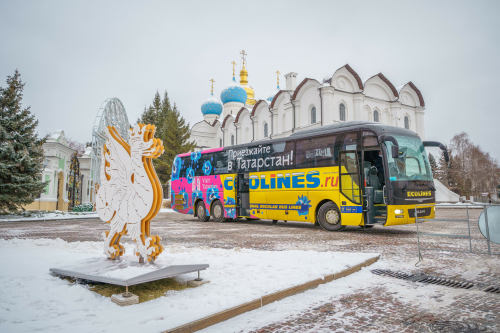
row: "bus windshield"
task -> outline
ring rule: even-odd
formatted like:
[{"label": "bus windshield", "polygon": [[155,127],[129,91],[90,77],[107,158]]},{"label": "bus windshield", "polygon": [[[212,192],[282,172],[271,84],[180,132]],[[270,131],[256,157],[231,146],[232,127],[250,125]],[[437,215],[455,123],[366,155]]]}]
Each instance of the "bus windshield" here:
[{"label": "bus windshield", "polygon": [[430,166],[424,146],[420,138],[394,135],[399,145],[399,157],[394,159],[390,154],[393,143],[389,141],[385,141],[387,155],[389,176],[391,181],[402,181],[423,180],[432,181],[433,178]]}]

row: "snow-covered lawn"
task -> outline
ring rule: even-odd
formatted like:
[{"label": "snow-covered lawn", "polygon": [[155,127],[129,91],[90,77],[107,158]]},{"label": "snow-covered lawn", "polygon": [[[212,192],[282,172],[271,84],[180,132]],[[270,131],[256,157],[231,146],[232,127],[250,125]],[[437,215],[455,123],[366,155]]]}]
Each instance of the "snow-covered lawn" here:
[{"label": "snow-covered lawn", "polygon": [[[166,330],[258,298],[262,296],[337,272],[366,260],[378,254],[304,251],[259,251],[247,249],[184,248],[177,245],[166,245],[165,251],[158,260],[159,264],[184,264],[207,263],[211,266],[201,275],[212,282],[197,288],[170,292],[164,297],[140,304],[122,308],[112,303],[110,299],[91,292],[81,285],[75,285],[49,274],[49,268],[65,265],[83,259],[102,256],[102,242],[66,242],[60,239],[18,239],[6,240],[0,239],[0,332],[14,332],[40,330],[50,332],[137,332],[156,332]],[[196,272],[179,277],[185,280],[196,278]],[[127,256],[132,253],[132,244],[126,244]]]},{"label": "snow-covered lawn", "polygon": [[71,212],[55,211],[51,212],[45,211],[27,211],[23,212],[14,213],[10,214],[0,215],[0,222],[8,222],[31,221],[56,220],[63,219],[72,219],[79,218],[77,219],[88,218],[98,218],[97,213],[93,212]]}]

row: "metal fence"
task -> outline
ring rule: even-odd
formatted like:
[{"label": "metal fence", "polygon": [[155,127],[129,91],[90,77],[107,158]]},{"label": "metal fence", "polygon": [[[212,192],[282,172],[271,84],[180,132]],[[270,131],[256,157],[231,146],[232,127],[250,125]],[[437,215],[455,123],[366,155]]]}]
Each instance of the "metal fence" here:
[{"label": "metal fence", "polygon": [[[418,209],[427,208],[430,206],[426,205],[416,205],[415,210],[417,233],[418,255],[419,260],[416,265],[420,264],[423,259],[422,252],[423,250],[434,251],[445,251],[477,254],[500,255],[500,253],[496,253],[492,251],[492,244],[496,244],[491,241],[490,227],[492,222],[500,224],[500,221],[491,221],[488,217],[488,208],[498,206],[498,205],[483,204],[459,205],[451,205],[440,205],[435,207],[439,208],[466,208],[466,218],[462,219],[442,219],[436,218],[432,219],[420,218],[418,216]],[[487,247],[487,252],[477,251],[473,250],[473,239],[471,235],[471,225],[469,209],[478,209],[482,208],[483,210],[485,221],[485,227],[486,235],[483,235],[486,241]],[[439,222],[467,223],[467,234],[457,234],[435,233],[421,232],[420,229],[419,224],[426,221]],[[448,237],[468,240],[468,250],[461,250],[445,248],[441,248],[423,247],[421,243],[421,236]],[[478,226],[481,224],[478,217]],[[497,237],[500,235],[494,235]]]}]

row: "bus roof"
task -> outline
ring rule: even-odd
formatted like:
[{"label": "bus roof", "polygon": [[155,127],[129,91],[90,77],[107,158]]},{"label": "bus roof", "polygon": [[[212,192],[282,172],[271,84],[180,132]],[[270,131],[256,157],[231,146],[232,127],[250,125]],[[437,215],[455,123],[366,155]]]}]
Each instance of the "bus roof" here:
[{"label": "bus roof", "polygon": [[385,134],[394,134],[415,137],[419,137],[415,132],[399,127],[371,121],[348,121],[324,126],[317,128],[299,131],[292,134],[290,136],[276,139],[257,141],[220,148],[203,150],[201,153],[206,153],[218,151],[229,148],[234,149],[257,145],[263,145],[272,143],[283,142],[291,140],[295,140],[308,137],[314,134],[314,136],[332,134],[356,130],[362,130],[373,131],[378,136]]},{"label": "bus roof", "polygon": [[374,132],[378,136],[385,134],[399,134],[407,136],[418,136],[415,132],[399,127],[376,122],[368,121],[350,121],[346,122],[327,125],[323,126],[319,128],[310,129],[297,132],[293,133],[290,137],[297,138],[304,136],[308,136],[313,133],[316,135],[339,132],[342,132],[352,130],[369,130]]}]

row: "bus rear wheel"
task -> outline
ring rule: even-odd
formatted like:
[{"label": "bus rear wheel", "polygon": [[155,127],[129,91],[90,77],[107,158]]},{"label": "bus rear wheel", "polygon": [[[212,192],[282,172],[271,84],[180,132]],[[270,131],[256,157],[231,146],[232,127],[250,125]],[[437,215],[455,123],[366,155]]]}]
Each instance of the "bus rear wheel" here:
[{"label": "bus rear wheel", "polygon": [[224,210],[222,204],[218,199],[212,206],[212,216],[215,222],[226,222],[227,220],[224,216]]},{"label": "bus rear wheel", "polygon": [[332,202],[327,202],[322,205],[319,210],[317,218],[319,223],[322,228],[328,231],[339,231],[345,228],[341,223],[341,215],[339,210],[336,204]]},{"label": "bus rear wheel", "polygon": [[209,220],[209,216],[207,216],[206,212],[206,208],[204,203],[203,201],[199,201],[196,208],[197,210],[197,216],[199,221],[202,222],[206,222]]}]

